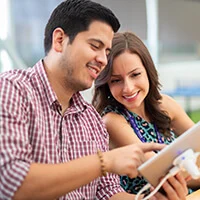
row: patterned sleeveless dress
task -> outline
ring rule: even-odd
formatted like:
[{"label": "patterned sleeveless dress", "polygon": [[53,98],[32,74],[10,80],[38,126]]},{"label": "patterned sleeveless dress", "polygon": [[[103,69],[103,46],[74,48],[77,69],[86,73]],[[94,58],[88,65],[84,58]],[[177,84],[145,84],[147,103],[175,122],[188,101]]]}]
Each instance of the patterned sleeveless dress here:
[{"label": "patterned sleeveless dress", "polygon": [[[153,142],[158,143],[158,140],[156,132],[155,127],[153,124],[146,121],[135,113],[129,112],[135,120],[135,122],[140,132],[145,140],[145,142]],[[141,188],[148,183],[145,179],[145,178],[141,176],[137,176],[136,178],[130,178],[127,176],[120,176],[120,182],[125,191],[132,194],[137,194]],[[113,112],[122,115],[130,124],[129,120],[129,118],[126,114],[123,109],[119,109],[118,107],[114,107],[109,105],[104,110],[102,114],[102,116],[110,112]],[[162,141],[162,143],[169,144],[175,139],[175,135],[172,131],[170,137],[165,137],[163,134],[159,133],[157,134],[160,134],[160,138]]]}]

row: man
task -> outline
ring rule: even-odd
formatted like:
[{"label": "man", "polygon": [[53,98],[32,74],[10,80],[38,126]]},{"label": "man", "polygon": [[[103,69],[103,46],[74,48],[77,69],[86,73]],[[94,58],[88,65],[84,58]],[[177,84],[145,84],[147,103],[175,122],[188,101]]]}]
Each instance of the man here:
[{"label": "man", "polygon": [[[154,144],[132,145],[114,150],[108,152],[108,134],[99,116],[92,106],[85,102],[79,92],[91,87],[94,80],[107,63],[107,55],[110,51],[113,34],[119,29],[119,23],[113,12],[99,4],[86,0],[68,0],[60,4],[53,12],[46,26],[44,44],[46,56],[33,67],[26,70],[17,70],[1,74],[0,79],[0,124],[0,170],[0,199],[43,199],[68,199],[72,200],[113,199],[134,199],[133,195],[124,192],[120,186],[117,174],[125,174],[133,177],[138,174],[137,168],[144,160],[144,152],[162,149],[163,145]],[[177,200],[185,198],[186,185],[184,179],[178,174],[177,178],[173,177],[164,186],[170,200]],[[161,199],[167,199],[158,192],[157,197]],[[106,177],[101,176],[107,173]]]}]

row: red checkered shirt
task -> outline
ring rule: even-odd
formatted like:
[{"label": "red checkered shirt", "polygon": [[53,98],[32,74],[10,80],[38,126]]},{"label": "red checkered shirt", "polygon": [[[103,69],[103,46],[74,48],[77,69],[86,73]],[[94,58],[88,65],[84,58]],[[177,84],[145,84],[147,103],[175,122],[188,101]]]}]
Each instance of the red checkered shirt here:
[{"label": "red checkered shirt", "polygon": [[[29,170],[31,163],[63,163],[84,156],[97,153],[97,149],[104,151],[108,151],[108,134],[103,124],[99,115],[91,105],[84,101],[79,92],[72,97],[71,104],[63,116],[59,112],[61,107],[54,92],[51,87],[46,74],[41,59],[34,67],[23,70],[14,70],[0,74],[0,199],[11,199],[16,191],[22,183]],[[59,199],[74,200],[82,200],[109,199],[113,194],[124,191],[119,184],[119,176],[110,174],[110,176],[98,178],[87,185],[69,193]]]}]

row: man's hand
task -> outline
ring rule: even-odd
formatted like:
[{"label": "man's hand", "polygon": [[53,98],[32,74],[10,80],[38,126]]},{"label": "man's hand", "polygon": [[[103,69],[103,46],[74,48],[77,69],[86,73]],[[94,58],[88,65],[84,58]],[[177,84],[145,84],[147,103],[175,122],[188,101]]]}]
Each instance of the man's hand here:
[{"label": "man's hand", "polygon": [[146,162],[145,155],[146,152],[150,152],[155,150],[159,150],[163,149],[166,145],[162,144],[152,143],[144,143],[140,144],[134,144],[115,149],[104,153],[104,160],[106,168],[106,171],[117,174],[122,175],[126,175],[132,178],[136,177],[138,175],[138,171],[137,169],[145,160]]}]

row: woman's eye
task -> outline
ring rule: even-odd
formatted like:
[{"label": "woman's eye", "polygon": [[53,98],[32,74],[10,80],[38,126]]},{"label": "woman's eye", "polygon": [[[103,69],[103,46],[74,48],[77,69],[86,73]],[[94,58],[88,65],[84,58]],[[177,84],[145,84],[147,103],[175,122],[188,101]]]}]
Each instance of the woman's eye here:
[{"label": "woman's eye", "polygon": [[132,74],[132,77],[135,77],[141,75],[141,73],[136,73]]},{"label": "woman's eye", "polygon": [[121,80],[111,80],[111,83],[116,83],[120,81]]}]

